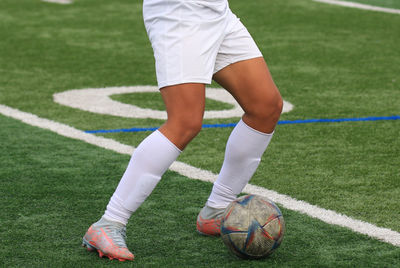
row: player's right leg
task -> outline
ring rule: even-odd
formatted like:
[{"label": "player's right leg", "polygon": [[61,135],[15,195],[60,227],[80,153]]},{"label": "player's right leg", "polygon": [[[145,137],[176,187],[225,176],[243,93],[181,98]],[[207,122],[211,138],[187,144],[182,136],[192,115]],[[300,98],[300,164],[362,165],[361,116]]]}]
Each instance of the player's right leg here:
[{"label": "player's right leg", "polygon": [[162,125],[159,130],[162,133],[182,151],[186,146],[201,130],[205,106],[205,85],[200,83],[185,83],[177,85],[164,87],[160,91],[166,107],[168,118],[165,124]]},{"label": "player's right leg", "polygon": [[197,135],[201,128],[205,102],[205,83],[211,83],[214,61],[221,41],[220,32],[226,27],[223,18],[227,13],[227,2],[221,1],[222,5],[211,5],[212,9],[204,8],[202,3],[184,1],[144,0],[143,5],[143,17],[147,32],[152,45],[156,62],[157,81],[165,104],[168,116],[166,123],[150,135],[137,147],[123,176],[107,207],[104,218],[126,225],[131,215],[144,201],[160,180],[162,175],[176,159],[188,143]]},{"label": "player's right leg", "polygon": [[188,143],[196,136],[201,129],[205,102],[205,85],[198,83],[168,86],[161,89],[161,93],[166,106],[168,118],[165,124],[146,138],[137,148],[134,152],[127,168],[116,190],[110,200],[104,215],[101,220],[91,226],[83,238],[83,245],[90,250],[97,250],[100,256],[106,256],[111,259],[132,260],[134,256],[128,249],[125,243],[125,227],[131,215],[141,205],[154,189],[164,173],[175,160]]}]

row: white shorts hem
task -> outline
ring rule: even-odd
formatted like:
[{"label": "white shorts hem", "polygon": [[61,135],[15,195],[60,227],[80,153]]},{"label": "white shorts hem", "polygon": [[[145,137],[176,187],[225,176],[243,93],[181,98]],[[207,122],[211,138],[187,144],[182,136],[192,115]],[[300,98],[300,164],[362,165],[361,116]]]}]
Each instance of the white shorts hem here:
[{"label": "white shorts hem", "polygon": [[234,58],[229,61],[224,62],[224,64],[219,65],[221,66],[216,66],[213,73],[214,74],[221,70],[230,65],[238,62],[252,59],[256,58],[263,57],[262,53],[260,51],[259,53],[253,54],[244,55],[239,57]]},{"label": "white shorts hem", "polygon": [[167,81],[169,80],[158,82],[158,86],[160,90],[162,88],[164,87],[176,85],[188,83],[196,83],[207,84],[211,84],[211,79],[199,78],[192,78],[188,79],[184,79],[176,80]]}]

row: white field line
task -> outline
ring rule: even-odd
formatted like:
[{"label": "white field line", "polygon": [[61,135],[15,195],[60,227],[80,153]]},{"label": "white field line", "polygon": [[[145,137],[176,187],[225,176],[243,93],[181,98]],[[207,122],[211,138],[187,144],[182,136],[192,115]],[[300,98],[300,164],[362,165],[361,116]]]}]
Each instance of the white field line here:
[{"label": "white field line", "polygon": [[42,0],[42,2],[46,2],[60,4],[65,4],[63,5],[67,4],[71,4],[74,2],[71,0]]},{"label": "white field line", "polygon": [[[243,191],[252,194],[256,194],[268,197],[285,208],[299,212],[327,223],[344,227],[354,231],[385,242],[400,247],[400,233],[386,228],[378,227],[372,224],[359,220],[354,219],[331,210],[324,209],[290,197],[255,185],[248,184]],[[114,140],[89,134],[67,125],[43,118],[41,118],[33,114],[25,112],[0,104],[0,113],[4,115],[21,121],[27,124],[52,131],[62,136],[84,141],[91,144],[123,154],[131,155],[135,147],[122,144]],[[169,169],[189,178],[210,182],[215,181],[217,175],[209,171],[203,170],[189,165],[182,162],[175,161]]]},{"label": "white field line", "polygon": [[[125,104],[114,100],[109,96],[116,94],[122,94],[142,92],[159,93],[158,87],[145,85],[138,86],[127,86],[117,87],[97,88],[75,89],[65,91],[53,94],[53,101],[59,104],[78,109],[95,113],[111,115],[122,117],[135,118],[143,118],[166,119],[167,115],[166,111],[162,111],[139,107],[131,104]],[[224,118],[241,117],[244,112],[232,95],[225,90],[207,87],[206,92],[206,97],[214,100],[227,103],[233,105],[232,109],[213,111],[205,111],[204,118]],[[293,109],[293,105],[284,100],[282,113],[288,112]]]},{"label": "white field line", "polygon": [[343,1],[335,0],[312,0],[315,2],[327,3],[328,4],[343,6],[348,7],[361,9],[365,10],[376,11],[380,12],[396,14],[400,14],[400,10],[398,9],[386,8],[382,7],[374,6],[363,4],[352,2]]}]

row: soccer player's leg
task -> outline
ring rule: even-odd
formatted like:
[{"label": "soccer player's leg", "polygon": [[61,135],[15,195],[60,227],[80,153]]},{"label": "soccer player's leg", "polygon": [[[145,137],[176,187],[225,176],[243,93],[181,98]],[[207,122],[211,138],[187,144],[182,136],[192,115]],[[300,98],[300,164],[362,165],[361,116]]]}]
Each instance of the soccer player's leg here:
[{"label": "soccer player's leg", "polygon": [[201,233],[209,235],[219,235],[219,228],[223,211],[237,196],[241,192],[253,175],[259,165],[261,158],[271,139],[276,125],[282,110],[283,102],[279,92],[273,81],[267,66],[263,58],[258,57],[252,59],[240,61],[227,66],[214,75],[214,80],[216,81],[233,95],[245,112],[241,120],[233,130],[229,138],[226,146],[225,157],[223,165],[206,204],[200,213],[197,220],[197,230]]},{"label": "soccer player's leg", "polygon": [[111,259],[128,260],[133,260],[133,255],[128,249],[125,242],[125,227],[130,217],[141,205],[154,189],[164,173],[175,160],[188,143],[194,138],[201,129],[205,100],[205,84],[181,84],[160,89],[168,112],[168,118],[165,124],[142,141],[133,154],[126,170],[118,186],[110,200],[102,219],[91,226],[83,238],[83,245],[90,250],[96,250],[101,257],[106,256]]},{"label": "soccer player's leg", "polygon": [[265,61],[261,56],[256,58],[240,61],[226,67],[214,74],[214,80],[232,94],[244,110],[243,120],[245,124],[257,131],[268,134],[273,132],[278,121],[283,107],[283,101],[279,91],[274,82]]},{"label": "soccer player's leg", "polygon": [[160,132],[164,134],[167,138],[181,150],[183,150],[186,146],[201,130],[205,106],[205,85],[201,83],[185,83],[166,87],[160,89],[160,90],[167,112],[167,121],[159,129]]}]

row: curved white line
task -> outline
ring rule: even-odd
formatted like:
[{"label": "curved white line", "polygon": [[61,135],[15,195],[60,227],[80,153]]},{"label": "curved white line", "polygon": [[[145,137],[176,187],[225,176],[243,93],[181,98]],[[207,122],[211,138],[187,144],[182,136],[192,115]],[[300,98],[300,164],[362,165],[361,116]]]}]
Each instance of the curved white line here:
[{"label": "curved white line", "polygon": [[42,2],[46,2],[60,4],[71,4],[74,2],[71,0],[42,0]]},{"label": "curved white line", "polygon": [[[143,92],[160,92],[156,86],[131,86],[129,87],[117,87],[99,88],[77,89],[70,90],[54,94],[52,99],[57,103],[70,107],[79,109],[91,112],[129,118],[143,118],[166,119],[167,115],[165,111],[154,110],[139,107],[134,105],[126,104],[110,99],[110,95]],[[242,117],[243,111],[235,100],[226,90],[214,88],[206,88],[206,97],[212,99],[233,105],[232,109],[227,110],[209,111],[205,111],[204,117],[205,119],[216,118],[221,118]],[[284,101],[283,112],[288,112],[293,109],[293,105],[288,102]]]}]

